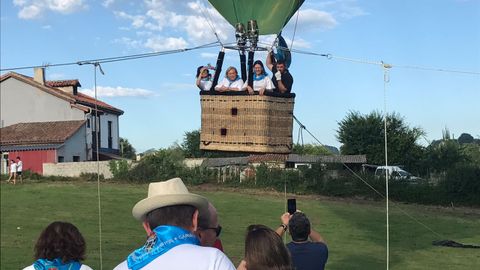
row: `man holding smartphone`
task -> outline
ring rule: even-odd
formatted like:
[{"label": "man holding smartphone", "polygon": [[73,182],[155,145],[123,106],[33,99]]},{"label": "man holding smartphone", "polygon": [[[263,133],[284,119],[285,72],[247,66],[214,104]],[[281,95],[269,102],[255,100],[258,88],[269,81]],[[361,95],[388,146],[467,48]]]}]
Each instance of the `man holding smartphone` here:
[{"label": "man holding smartphone", "polygon": [[292,238],[291,242],[287,244],[287,248],[289,249],[295,269],[300,270],[323,270],[328,259],[328,248],[325,241],[321,235],[311,227],[310,221],[304,213],[298,211],[292,214],[284,213],[281,217],[281,225],[276,231],[281,237],[288,230]]}]

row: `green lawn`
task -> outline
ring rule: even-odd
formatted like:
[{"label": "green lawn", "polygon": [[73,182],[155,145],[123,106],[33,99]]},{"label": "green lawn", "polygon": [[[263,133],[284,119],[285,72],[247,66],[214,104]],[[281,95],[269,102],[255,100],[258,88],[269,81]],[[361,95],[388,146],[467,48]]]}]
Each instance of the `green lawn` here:
[{"label": "green lawn", "polygon": [[[0,269],[19,269],[32,263],[33,246],[40,232],[46,225],[55,220],[69,221],[77,225],[86,238],[88,246],[87,259],[85,263],[96,269],[100,269],[99,255],[98,210],[97,183],[51,183],[29,183],[16,186],[1,184],[1,258]],[[444,237],[439,237],[407,217],[392,206],[390,218],[390,239],[391,269],[480,269],[480,249],[460,249],[432,246],[431,241],[448,239],[463,243],[480,244],[480,211],[447,210],[421,206],[401,205],[408,213]],[[329,244],[330,255],[327,269],[385,269],[386,240],[385,233],[385,212],[382,203],[345,201],[304,198],[297,198],[298,208],[307,213],[316,229],[322,234]],[[208,197],[216,206],[219,211],[221,224],[224,228],[221,236],[227,254],[236,265],[243,255],[243,241],[246,227],[250,224],[259,223],[274,227],[279,226],[279,217],[283,211],[283,194],[257,194],[221,189],[217,191],[202,191],[192,187],[196,192]],[[130,251],[143,244],[145,237],[142,227],[131,215],[131,209],[136,202],[147,195],[147,185],[101,183],[103,269],[111,269],[126,257]]]}]

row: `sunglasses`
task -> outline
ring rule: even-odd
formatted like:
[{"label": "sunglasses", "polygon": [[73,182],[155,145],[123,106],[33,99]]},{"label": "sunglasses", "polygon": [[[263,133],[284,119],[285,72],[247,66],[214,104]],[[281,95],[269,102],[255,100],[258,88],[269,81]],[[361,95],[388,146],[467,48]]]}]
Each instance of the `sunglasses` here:
[{"label": "sunglasses", "polygon": [[217,238],[220,234],[222,230],[222,228],[219,224],[219,226],[215,228],[216,227],[206,228],[202,230],[208,230],[210,229],[215,231],[216,235]]}]

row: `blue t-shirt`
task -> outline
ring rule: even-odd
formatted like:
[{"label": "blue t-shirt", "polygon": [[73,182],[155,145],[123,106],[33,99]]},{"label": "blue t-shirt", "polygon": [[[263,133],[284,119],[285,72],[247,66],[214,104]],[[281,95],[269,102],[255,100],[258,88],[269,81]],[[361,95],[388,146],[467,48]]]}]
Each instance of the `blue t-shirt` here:
[{"label": "blue t-shirt", "polygon": [[313,242],[297,243],[291,242],[287,244],[287,248],[289,249],[294,267],[294,269],[299,270],[323,270],[327,261],[328,257],[328,250],[327,246],[323,243],[319,242]]}]

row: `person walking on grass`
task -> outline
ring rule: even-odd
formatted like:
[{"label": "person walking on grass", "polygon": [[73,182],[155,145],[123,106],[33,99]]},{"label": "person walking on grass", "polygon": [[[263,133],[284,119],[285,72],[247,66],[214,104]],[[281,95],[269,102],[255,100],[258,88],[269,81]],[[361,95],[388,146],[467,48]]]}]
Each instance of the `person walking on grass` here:
[{"label": "person walking on grass", "polygon": [[179,270],[236,270],[231,261],[218,249],[211,247],[202,247],[198,238],[193,233],[197,230],[199,212],[202,216],[208,213],[208,200],[202,196],[190,193],[180,178],[175,178],[167,181],[150,183],[147,198],[140,201],[133,207],[132,214],[136,220],[141,221],[147,235],[147,240],[145,244],[128,255],[127,259],[114,268],[114,270],[136,270],[140,269],[145,270],[172,269]]},{"label": "person walking on grass", "polygon": [[281,216],[281,226],[275,231],[281,236],[288,230],[292,238],[291,242],[286,245],[291,255],[293,264],[296,270],[323,270],[328,259],[328,249],[325,241],[319,233],[313,229],[308,218],[304,213],[298,211],[293,214],[285,213]]},{"label": "person walking on grass", "polygon": [[22,174],[23,168],[23,162],[22,162],[20,157],[18,155],[17,158],[17,163],[16,161],[17,166],[16,171],[16,175],[18,178],[21,184],[22,182],[23,184],[23,178]]},{"label": "person walking on grass", "polygon": [[15,160],[12,159],[11,161],[9,173],[9,177],[7,181],[7,183],[13,182],[13,184],[16,184],[16,179],[17,167],[17,163],[16,165]]}]

